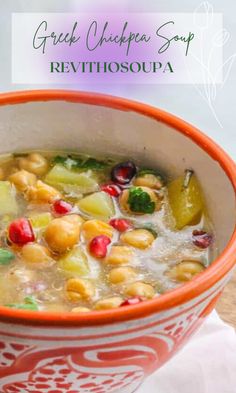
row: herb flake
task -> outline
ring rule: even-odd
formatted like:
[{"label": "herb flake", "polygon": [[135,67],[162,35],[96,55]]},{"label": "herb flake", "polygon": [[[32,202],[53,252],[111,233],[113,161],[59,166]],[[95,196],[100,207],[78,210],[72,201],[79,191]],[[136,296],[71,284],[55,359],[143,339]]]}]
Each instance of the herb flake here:
[{"label": "herb flake", "polygon": [[0,265],[8,265],[15,257],[14,253],[13,253],[9,250],[1,248],[0,249]]},{"label": "herb flake", "polygon": [[24,310],[38,311],[38,307],[37,303],[33,297],[32,296],[28,296],[24,298],[24,303],[16,303],[6,304],[5,306],[7,307]]},{"label": "herb flake", "polygon": [[67,157],[60,156],[56,156],[53,161],[55,163],[60,164],[64,166],[68,169],[83,169],[90,170],[88,169],[95,170],[101,170],[107,167],[108,165],[106,162],[97,160],[97,159],[90,157],[86,159],[82,159],[78,157],[66,156]]}]

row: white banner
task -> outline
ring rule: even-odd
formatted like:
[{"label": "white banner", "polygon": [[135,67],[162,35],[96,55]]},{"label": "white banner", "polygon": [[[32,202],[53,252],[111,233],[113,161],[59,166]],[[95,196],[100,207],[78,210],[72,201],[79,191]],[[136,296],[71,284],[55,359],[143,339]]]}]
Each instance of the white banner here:
[{"label": "white banner", "polygon": [[106,14],[101,13],[93,14],[49,13],[44,14],[36,13],[18,13],[12,14],[12,83],[19,84],[51,84],[55,83],[68,84],[82,84],[86,82],[103,83],[140,83],[161,84],[165,83],[214,84],[222,82],[222,50],[224,42],[224,32],[222,28],[222,15],[217,13],[210,15],[197,12],[193,13],[178,13],[168,14],[146,13]]}]

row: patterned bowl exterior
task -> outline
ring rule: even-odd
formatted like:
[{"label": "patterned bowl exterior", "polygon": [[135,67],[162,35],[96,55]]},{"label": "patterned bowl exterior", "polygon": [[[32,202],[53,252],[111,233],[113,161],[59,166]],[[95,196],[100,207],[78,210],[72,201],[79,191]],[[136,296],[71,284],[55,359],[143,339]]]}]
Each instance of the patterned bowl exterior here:
[{"label": "patterned bowl exterior", "polygon": [[147,376],[160,367],[178,351],[199,327],[206,316],[210,313],[229,278],[230,273],[208,290],[192,300],[174,308],[138,319],[101,326],[60,328],[53,326],[49,327],[29,326],[0,322],[0,393],[131,393],[135,391]]}]

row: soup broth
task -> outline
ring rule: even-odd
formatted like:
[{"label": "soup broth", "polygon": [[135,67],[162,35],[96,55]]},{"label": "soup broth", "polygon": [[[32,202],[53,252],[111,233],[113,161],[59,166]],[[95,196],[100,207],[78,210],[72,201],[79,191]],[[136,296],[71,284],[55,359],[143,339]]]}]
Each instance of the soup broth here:
[{"label": "soup broth", "polygon": [[206,269],[212,259],[213,231],[207,212],[201,187],[195,173],[187,169],[179,178],[167,179],[159,173],[157,168],[138,167],[134,161],[128,160],[120,162],[115,159],[99,159],[85,155],[48,152],[28,152],[28,153],[2,156],[0,160],[0,228],[1,232],[0,259],[0,304],[9,307],[39,311],[55,311],[88,312],[132,305],[148,300],[185,283]]}]

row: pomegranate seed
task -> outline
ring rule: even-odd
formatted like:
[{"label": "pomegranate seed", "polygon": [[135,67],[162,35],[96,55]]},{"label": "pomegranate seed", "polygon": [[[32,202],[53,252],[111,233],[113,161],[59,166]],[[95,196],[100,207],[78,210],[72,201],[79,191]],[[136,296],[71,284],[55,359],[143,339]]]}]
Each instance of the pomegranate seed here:
[{"label": "pomegranate seed", "polygon": [[129,229],[133,228],[133,225],[129,220],[125,219],[111,219],[109,222],[110,225],[114,228],[120,232],[123,232],[128,230]]},{"label": "pomegranate seed", "polygon": [[142,298],[138,297],[135,297],[127,299],[125,301],[121,303],[120,307],[134,305],[141,303],[143,300]]},{"label": "pomegranate seed", "polygon": [[35,241],[35,237],[31,224],[29,220],[25,218],[21,218],[12,222],[9,227],[9,240],[13,243],[22,246],[30,242],[34,242]]},{"label": "pomegranate seed", "polygon": [[55,213],[61,215],[67,214],[67,213],[71,212],[72,208],[72,205],[69,203],[61,199],[59,200],[57,200],[54,202],[52,207]]},{"label": "pomegranate seed", "polygon": [[96,257],[97,258],[103,258],[106,256],[107,252],[107,246],[110,244],[111,240],[108,236],[104,235],[99,235],[92,239],[92,240],[89,245],[89,249],[92,255]]},{"label": "pomegranate seed", "polygon": [[208,248],[211,244],[213,240],[213,239],[212,235],[207,233],[207,232],[200,230],[194,230],[192,234],[192,240],[194,245],[200,248],[204,249]]},{"label": "pomegranate seed", "polygon": [[128,161],[117,164],[116,166],[114,166],[111,172],[111,178],[113,182],[121,184],[125,184],[129,183],[136,174],[137,173],[137,169],[135,165],[132,161]]},{"label": "pomegranate seed", "polygon": [[105,192],[114,197],[118,197],[120,195],[121,191],[120,187],[118,185],[114,184],[105,184],[101,186],[101,190]]}]

